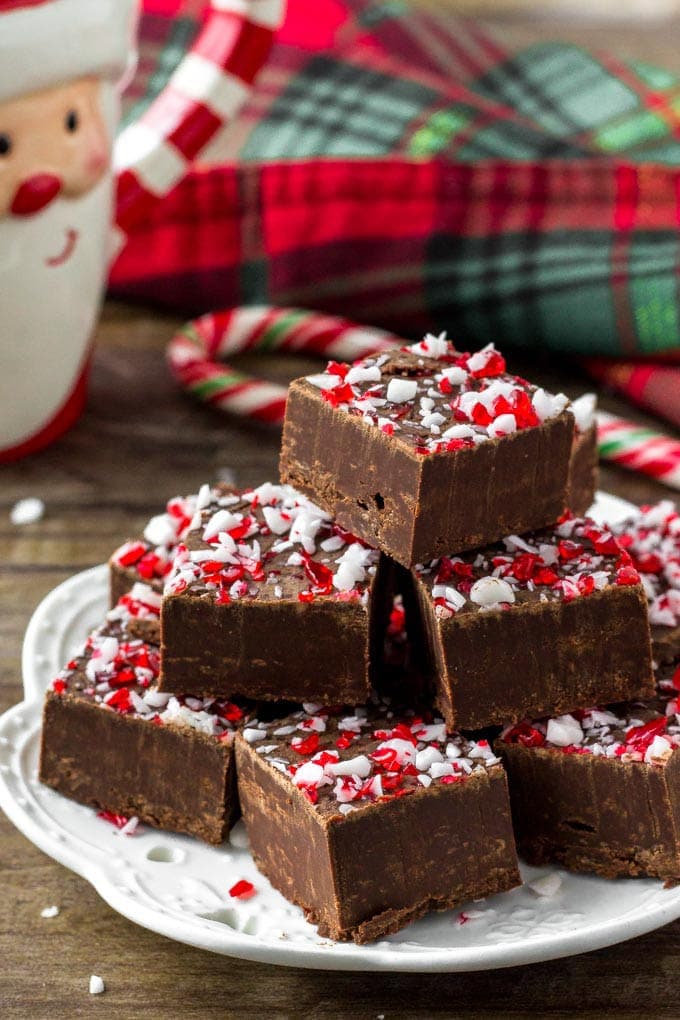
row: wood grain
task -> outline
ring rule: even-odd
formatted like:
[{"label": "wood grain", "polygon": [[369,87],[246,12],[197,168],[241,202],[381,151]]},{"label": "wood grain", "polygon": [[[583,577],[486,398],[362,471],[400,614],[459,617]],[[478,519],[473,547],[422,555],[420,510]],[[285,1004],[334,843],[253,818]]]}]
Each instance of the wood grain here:
[{"label": "wood grain", "polygon": [[[680,923],[609,950],[526,968],[467,975],[360,975],[281,969],[218,957],[176,944],[138,928],[112,912],[87,883],[44,856],[0,817],[0,1017],[63,1020],[80,1017],[151,1018],[339,1018],[343,1020],[386,1018],[569,1016],[630,1018],[679,1017]],[[167,372],[161,352],[177,321],[148,311],[111,304],[100,323],[88,410],[78,426],[60,443],[39,456],[0,470],[0,711],[21,699],[19,660],[23,633],[33,608],[53,586],[76,571],[102,561],[120,540],[135,533],[170,494],[195,490],[199,483],[229,469],[245,485],[276,474],[278,432],[233,422],[196,407],[178,393]],[[618,29],[523,19],[487,22],[509,44],[518,45],[549,35],[607,47],[619,53],[677,66],[677,33],[639,26]],[[575,395],[588,385],[577,369],[556,361],[513,358],[513,364],[544,382]],[[602,487],[640,503],[667,496],[669,491],[642,478],[607,467],[602,478]],[[47,514],[41,523],[17,529],[9,523],[9,509],[18,499],[37,495],[46,501]],[[284,380],[307,369],[313,363],[272,358],[267,364],[272,378]],[[90,973],[102,974],[108,989],[102,997],[91,997],[87,990]],[[39,910],[55,902],[61,908],[58,918],[43,920]],[[626,404],[605,396],[603,406],[631,415]],[[654,422],[633,411],[636,420]]]}]

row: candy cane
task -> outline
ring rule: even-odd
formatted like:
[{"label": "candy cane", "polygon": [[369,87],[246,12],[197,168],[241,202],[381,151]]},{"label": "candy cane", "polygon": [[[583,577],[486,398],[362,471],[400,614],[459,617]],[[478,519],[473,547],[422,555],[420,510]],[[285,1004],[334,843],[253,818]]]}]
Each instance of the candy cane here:
[{"label": "candy cane", "polygon": [[209,0],[205,22],[196,39],[160,94],[137,121],[122,131],[116,144],[114,162],[117,178],[117,224],[120,232],[126,233],[135,222],[144,216],[155,202],[169,193],[220,130],[235,116],[249,93],[255,76],[267,58],[275,32],[283,20],[285,0]]},{"label": "candy cane", "polygon": [[305,310],[264,306],[260,307],[240,307],[232,310],[206,315],[188,324],[170,341],[167,356],[173,374],[186,391],[200,401],[237,416],[278,424],[284,419],[287,388],[237,371],[217,361],[243,351],[284,351],[292,353],[314,353],[330,359],[352,360],[385,351],[406,341],[382,330],[358,325],[348,320]]},{"label": "candy cane", "polygon": [[601,458],[610,461],[628,469],[641,472],[673,488],[680,489],[680,441],[671,438],[631,422],[601,411],[597,413],[599,454]]}]

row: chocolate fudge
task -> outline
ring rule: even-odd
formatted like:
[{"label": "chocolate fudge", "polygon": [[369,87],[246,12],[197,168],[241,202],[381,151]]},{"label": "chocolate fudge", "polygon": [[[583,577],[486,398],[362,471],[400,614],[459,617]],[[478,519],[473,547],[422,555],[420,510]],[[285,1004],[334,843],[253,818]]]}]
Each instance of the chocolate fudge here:
[{"label": "chocolate fudge", "polygon": [[109,561],[110,581],[110,603],[113,608],[120,600],[137,582],[149,584],[156,592],[162,592],[165,579],[170,571],[177,547],[189,530],[196,508],[197,495],[190,495],[185,497],[176,496],[168,501],[164,512],[151,518],[147,524],[141,537],[123,543],[112,555]]},{"label": "chocolate fudge", "polygon": [[503,357],[491,344],[474,354],[460,353],[442,335],[346,366],[330,362],[325,373],[295,380],[290,387],[285,416],[280,465],[282,479],[311,496],[346,529],[405,565],[478,547],[513,532],[522,532],[555,522],[566,506],[570,458],[575,425],[566,396],[550,394],[507,372]]},{"label": "chocolate fudge", "polygon": [[669,663],[680,655],[680,516],[674,503],[667,499],[655,505],[644,506],[623,522],[611,527],[620,544],[625,547],[641,577],[648,600],[654,659],[661,663]]},{"label": "chocolate fudge", "polygon": [[520,852],[530,864],[558,863],[571,870],[594,873],[609,878],[644,875],[676,882],[680,879],[680,727],[678,697],[680,669],[667,673],[654,700],[641,703],[628,703],[577,712],[560,717],[525,722],[507,729],[495,745],[508,770],[516,838]]},{"label": "chocolate fudge", "polygon": [[599,476],[598,459],[597,427],[595,418],[596,398],[594,394],[587,393],[572,401],[571,409],[576,421],[576,427],[571,455],[566,505],[576,516],[583,516],[588,512],[595,498]]},{"label": "chocolate fudge", "polygon": [[82,650],[55,679],[45,697],[39,775],[42,782],[70,798],[114,815],[132,816],[155,827],[186,833],[215,844],[222,842],[239,813],[232,742],[236,729],[248,719],[248,707],[220,700],[171,695],[158,691],[159,648],[131,635],[123,619],[116,619],[99,628],[88,638]]},{"label": "chocolate fudge", "polygon": [[477,552],[442,558],[418,566],[409,575],[402,570],[401,581],[409,606],[417,605],[412,618],[422,622],[421,640],[433,680],[436,703],[450,727],[472,729],[505,724],[531,716],[563,713],[584,705],[651,696],[654,691],[646,600],[638,573],[609,531],[586,518],[576,518],[567,513],[556,526],[520,537],[515,535]]},{"label": "chocolate fudge", "polygon": [[140,638],[157,647],[160,643],[160,619],[161,595],[150,585],[138,581],[133,583],[132,588],[120,597],[114,606],[106,615],[106,622],[111,623],[119,622],[131,637]]},{"label": "chocolate fudge", "polygon": [[475,741],[447,732],[442,720],[378,706],[326,710],[312,704],[277,721],[250,723],[235,739],[240,801],[256,865],[280,892],[301,907],[322,936],[362,943],[386,936],[432,909],[440,910],[509,889],[520,883],[511,824],[505,774],[487,741]]},{"label": "chocolate fudge", "polygon": [[387,615],[379,572],[379,553],[344,531],[330,517],[292,488],[267,483],[244,493],[204,487],[199,497],[195,520],[176,556],[166,584],[162,607],[162,653],[161,690],[224,696],[241,695],[261,700],[315,700],[327,703],[367,700],[370,689],[372,621]]}]

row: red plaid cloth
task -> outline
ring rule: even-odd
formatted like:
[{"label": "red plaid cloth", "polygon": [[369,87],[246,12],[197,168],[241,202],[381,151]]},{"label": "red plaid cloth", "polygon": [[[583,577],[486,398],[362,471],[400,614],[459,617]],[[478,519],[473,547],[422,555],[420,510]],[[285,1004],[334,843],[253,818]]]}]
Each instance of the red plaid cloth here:
[{"label": "red plaid cloth", "polygon": [[[314,20],[302,0],[290,0],[288,19],[245,107],[168,197],[158,202],[132,230],[111,274],[111,291],[191,314],[242,304],[306,305],[383,326],[405,336],[445,328],[471,345],[494,339],[503,345],[531,345],[582,355],[677,358],[680,352],[680,242],[680,79],[642,64],[626,64],[567,45],[542,44],[512,55],[469,22],[410,10],[398,2],[315,0]],[[137,119],[167,82],[197,32],[201,4],[155,1],[143,17],[141,70],[131,92],[127,121]],[[678,416],[679,370],[646,363],[643,376],[599,361],[593,370],[660,413]]]}]

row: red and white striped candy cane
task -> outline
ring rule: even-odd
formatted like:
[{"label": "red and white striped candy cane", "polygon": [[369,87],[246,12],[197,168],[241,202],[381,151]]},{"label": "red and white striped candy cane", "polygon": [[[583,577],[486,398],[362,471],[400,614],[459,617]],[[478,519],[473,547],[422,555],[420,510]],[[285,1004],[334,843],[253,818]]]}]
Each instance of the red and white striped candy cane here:
[{"label": "red and white striped candy cane", "polygon": [[152,205],[171,191],[220,130],[237,114],[250,90],[255,76],[267,58],[275,33],[283,19],[285,0],[209,0],[204,24],[186,56],[181,61],[164,89],[137,121],[123,130],[115,144],[114,163],[117,179],[117,226],[123,233],[144,216]]},{"label": "red and white striped candy cane", "polygon": [[602,459],[610,461],[625,468],[645,474],[670,487],[680,490],[680,441],[674,439],[605,412],[597,412],[599,454]]},{"label": "red and white striped candy cane", "polygon": [[203,403],[240,417],[280,424],[284,417],[287,388],[237,371],[220,361],[224,358],[245,351],[304,353],[348,361],[382,352],[407,342],[398,336],[376,328],[361,326],[348,320],[299,309],[252,306],[206,315],[186,325],[172,340],[167,349],[167,357],[174,376],[188,393]]}]

